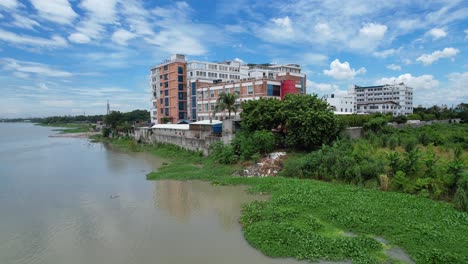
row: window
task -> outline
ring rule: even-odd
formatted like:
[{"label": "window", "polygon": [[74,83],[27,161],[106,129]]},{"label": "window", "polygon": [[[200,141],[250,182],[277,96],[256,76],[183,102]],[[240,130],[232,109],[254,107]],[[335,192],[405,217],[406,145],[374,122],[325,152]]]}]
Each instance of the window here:
[{"label": "window", "polygon": [[178,78],[178,82],[184,82],[184,80],[183,75],[179,75]]},{"label": "window", "polygon": [[164,68],[165,71],[168,70],[168,65],[165,65]]},{"label": "window", "polygon": [[217,70],[217,65],[208,65],[208,69],[215,70]]},{"label": "window", "polygon": [[249,94],[253,94],[253,86],[247,86],[248,95]]},{"label": "window", "polygon": [[279,85],[274,85],[268,84],[267,87],[267,96],[280,96],[280,91],[281,89]]},{"label": "window", "polygon": [[186,98],[185,97],[185,93],[183,92],[179,92],[178,95],[178,99],[181,100],[185,100]]},{"label": "window", "polygon": [[208,103],[204,104],[206,106],[204,107],[206,112],[207,110],[208,112]]},{"label": "window", "polygon": [[214,94],[214,90],[210,90],[210,97],[214,97],[215,95]]},{"label": "window", "polygon": [[178,89],[179,91],[183,91],[184,89],[184,84],[178,84]]},{"label": "window", "polygon": [[179,120],[187,119],[186,118],[186,113],[184,112],[179,112]]},{"label": "window", "polygon": [[160,98],[160,103],[162,106],[163,102],[163,98]]},{"label": "window", "polygon": [[178,70],[178,74],[183,74],[183,67],[180,67],[179,65]]},{"label": "window", "polygon": [[236,94],[240,95],[240,86],[238,86],[234,88],[234,93],[238,93]]},{"label": "window", "polygon": [[160,113],[163,114],[164,112],[164,108],[160,108]]},{"label": "window", "polygon": [[164,85],[165,88],[168,88],[168,82],[165,82]]},{"label": "window", "polygon": [[193,82],[192,81],[191,86],[192,91],[191,92],[192,96],[195,96],[196,94],[196,84],[197,83]]},{"label": "window", "polygon": [[169,95],[169,91],[167,90],[165,90],[164,93],[165,96],[168,96]]},{"label": "window", "polygon": [[213,111],[214,111],[214,105],[215,107],[214,103],[211,103],[210,106],[210,110]]},{"label": "window", "polygon": [[165,108],[165,115],[167,116],[171,115],[170,114],[169,108]]},{"label": "window", "polygon": [[164,74],[164,80],[168,80],[168,74]]},{"label": "window", "polygon": [[200,111],[201,111],[202,105],[200,104],[197,105],[197,110]]},{"label": "window", "polygon": [[165,98],[165,104],[164,102],[165,106],[169,106],[169,98]]},{"label": "window", "polygon": [[185,110],[185,103],[183,102],[179,102],[178,107],[179,110]]}]

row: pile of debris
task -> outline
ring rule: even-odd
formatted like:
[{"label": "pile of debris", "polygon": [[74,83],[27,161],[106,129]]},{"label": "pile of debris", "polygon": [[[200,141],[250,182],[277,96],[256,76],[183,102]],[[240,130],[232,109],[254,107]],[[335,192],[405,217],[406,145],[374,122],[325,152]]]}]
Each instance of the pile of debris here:
[{"label": "pile of debris", "polygon": [[275,152],[270,154],[266,157],[262,158],[258,163],[252,165],[245,168],[237,174],[240,176],[251,177],[273,177],[277,175],[282,168],[284,161],[286,157],[286,152]]}]

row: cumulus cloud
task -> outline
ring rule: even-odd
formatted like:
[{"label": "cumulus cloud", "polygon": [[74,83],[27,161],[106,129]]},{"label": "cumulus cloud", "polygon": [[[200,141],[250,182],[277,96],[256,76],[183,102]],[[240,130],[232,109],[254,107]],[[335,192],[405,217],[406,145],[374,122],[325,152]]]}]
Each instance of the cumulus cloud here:
[{"label": "cumulus cloud", "polygon": [[452,58],[458,54],[459,50],[455,48],[449,47],[445,48],[441,51],[436,51],[431,54],[424,54],[419,57],[415,60],[420,61],[425,65],[430,65],[438,60],[442,58]]},{"label": "cumulus cloud", "polygon": [[380,79],[375,82],[376,85],[380,85],[389,84],[399,83],[403,82],[404,83],[408,86],[413,88],[416,90],[429,90],[435,88],[439,86],[439,81],[434,78],[434,76],[430,75],[413,76],[409,73],[407,73],[397,77],[383,78]]},{"label": "cumulus cloud", "polygon": [[133,33],[124,29],[119,29],[113,33],[112,38],[113,41],[120,45],[126,46],[128,41],[136,37],[137,36]]},{"label": "cumulus cloud", "polygon": [[89,36],[80,33],[73,33],[68,36],[69,41],[76,43],[81,43],[79,44],[88,43],[92,40],[88,37]]},{"label": "cumulus cloud", "polygon": [[11,32],[0,29],[0,40],[8,42],[12,44],[19,44],[32,46],[49,47],[62,47],[67,46],[67,41],[63,38],[57,35],[53,35],[51,39],[47,39],[43,38],[24,35],[21,35]]},{"label": "cumulus cloud", "polygon": [[78,16],[72,8],[67,0],[46,0],[48,1],[40,0],[31,0],[31,2],[34,7],[39,13],[40,16],[44,19],[61,24],[69,24]]},{"label": "cumulus cloud", "polygon": [[401,70],[401,66],[393,64],[392,64],[385,66],[389,69],[394,70],[399,70],[397,71]]},{"label": "cumulus cloud", "polygon": [[442,38],[447,36],[447,34],[445,30],[441,28],[434,28],[432,29],[425,34],[431,35],[433,39],[437,39]]},{"label": "cumulus cloud", "polygon": [[362,67],[358,70],[352,69],[347,61],[342,63],[337,59],[333,60],[330,65],[330,70],[325,70],[322,72],[326,75],[333,77],[334,79],[341,80],[350,79],[354,78],[357,74],[366,73],[366,68]]}]

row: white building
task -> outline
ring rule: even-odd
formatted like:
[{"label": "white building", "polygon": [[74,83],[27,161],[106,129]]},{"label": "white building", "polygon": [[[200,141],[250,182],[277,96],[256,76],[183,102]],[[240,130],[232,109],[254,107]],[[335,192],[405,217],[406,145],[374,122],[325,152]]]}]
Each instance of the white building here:
[{"label": "white building", "polygon": [[357,113],[371,114],[379,112],[382,113],[391,113],[395,116],[400,115],[408,115],[413,113],[413,88],[407,86],[403,83],[398,83],[400,84],[388,85],[388,84],[377,86],[360,87],[355,85],[351,90],[350,94],[354,94],[356,99]]},{"label": "white building", "polygon": [[352,114],[357,113],[356,104],[354,94],[350,93],[346,94],[348,95],[337,95],[333,94],[329,95],[326,95],[324,99],[332,108],[335,114]]}]

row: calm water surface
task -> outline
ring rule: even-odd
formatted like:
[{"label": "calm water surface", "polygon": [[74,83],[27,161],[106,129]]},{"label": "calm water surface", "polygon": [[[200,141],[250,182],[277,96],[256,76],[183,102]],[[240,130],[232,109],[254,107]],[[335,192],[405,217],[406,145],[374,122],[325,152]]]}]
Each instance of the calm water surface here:
[{"label": "calm water surface", "polygon": [[0,124],[0,264],[45,263],[49,264],[64,263],[142,263],[298,263],[291,260],[281,260],[268,258],[249,246],[243,237],[238,221],[241,205],[256,198],[245,193],[242,187],[214,187],[204,182],[146,181],[145,174],[160,167],[161,161],[148,154],[140,153],[123,153],[100,144],[89,143],[86,139],[60,138],[48,138],[53,132],[51,128],[34,126],[30,124]]}]

